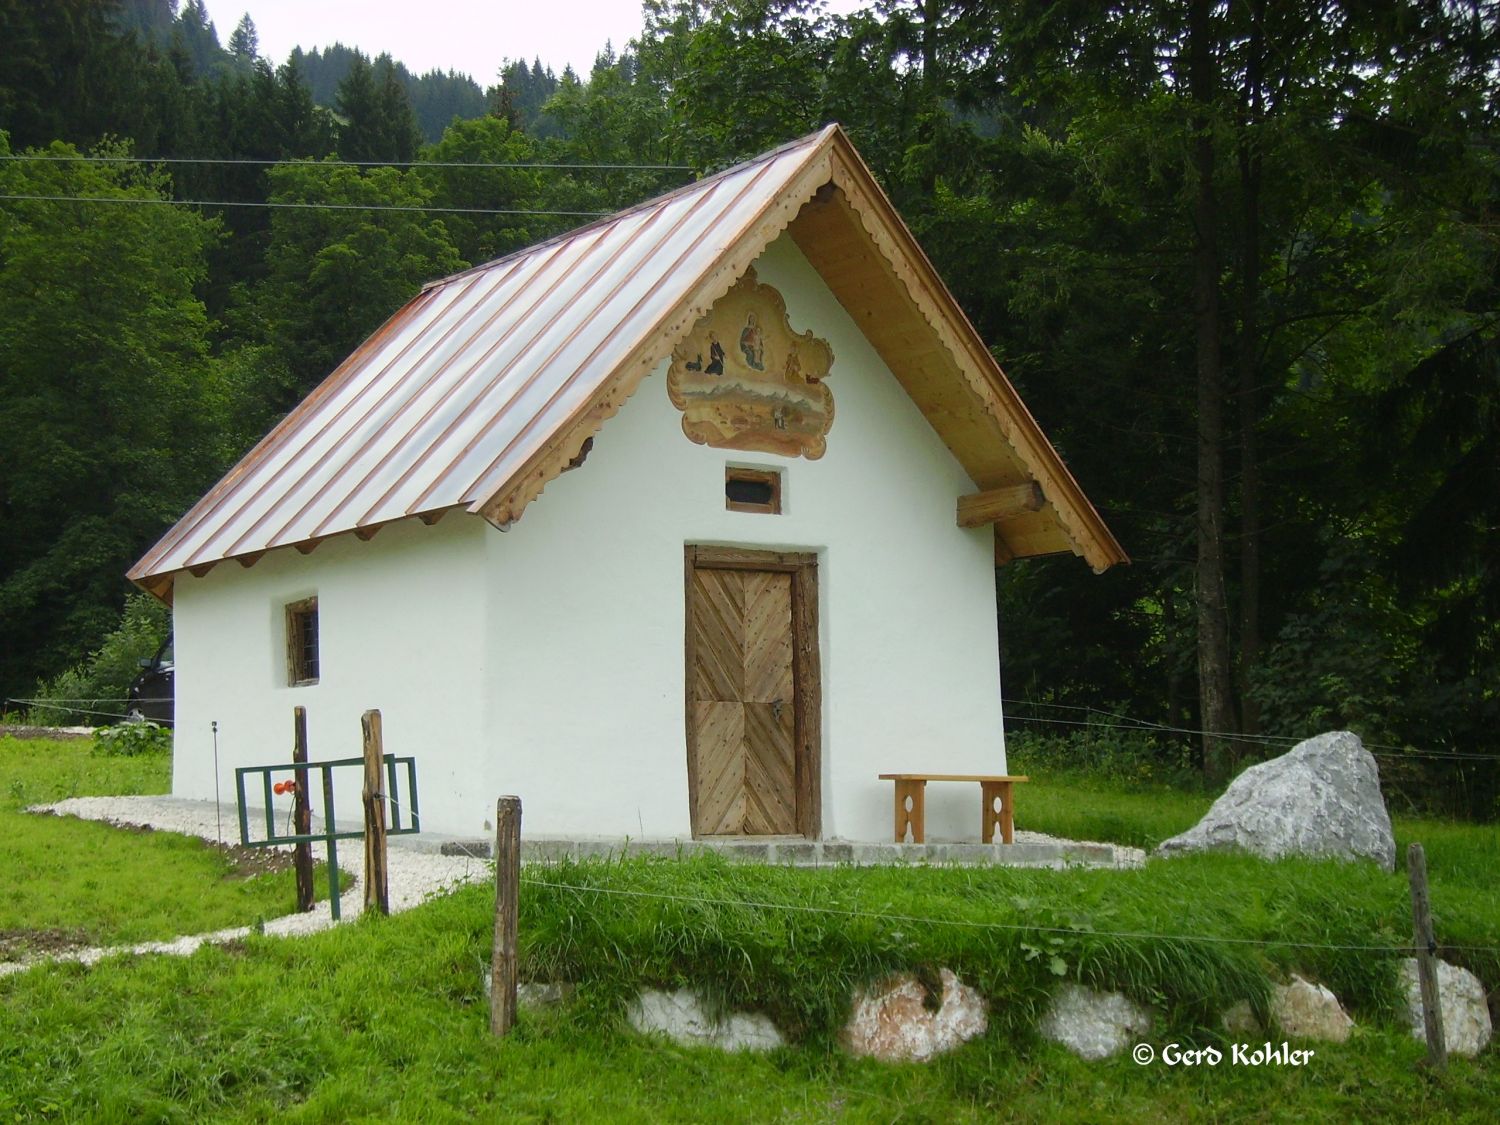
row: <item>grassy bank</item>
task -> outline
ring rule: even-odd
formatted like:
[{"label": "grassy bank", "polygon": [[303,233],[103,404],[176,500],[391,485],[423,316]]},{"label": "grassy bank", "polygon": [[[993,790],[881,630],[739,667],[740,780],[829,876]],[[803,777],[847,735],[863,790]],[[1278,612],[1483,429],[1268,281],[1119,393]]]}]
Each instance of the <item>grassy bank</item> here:
[{"label": "grassy bank", "polygon": [[[406,914],[296,941],[257,939],[186,959],[143,958],[92,968],[52,966],[0,981],[0,1114],[52,1112],[68,1119],[341,1121],[364,1116],[397,1120],[839,1120],[864,1121],[1081,1120],[1492,1120],[1500,1079],[1489,1059],[1456,1063],[1441,1080],[1417,1072],[1423,1048],[1393,1021],[1393,959],[1355,950],[1310,949],[1285,943],[1401,945],[1407,938],[1405,893],[1400,878],[1361,866],[1206,856],[1162,862],[1136,872],[900,869],[803,871],[729,866],[710,859],[529,868],[522,898],[522,955],[526,976],[579,981],[578,997],[567,1010],[525,1016],[516,1036],[499,1045],[488,1038],[482,978],[492,930],[490,892],[475,886]],[[1057,984],[1069,979],[1128,991],[1160,1012],[1152,1043],[1225,1044],[1214,1017],[1232,998],[1262,999],[1269,975],[1295,964],[1341,994],[1362,1028],[1347,1045],[1317,1044],[1315,1061],[1302,1069],[1136,1067],[1127,1057],[1088,1065],[1035,1035],[1034,1019]],[[987,1036],[931,1066],[890,1066],[847,1059],[833,1045],[850,987],[893,969],[951,967],[989,996],[995,1014]],[[643,984],[698,987],[720,1001],[768,1010],[796,1044],[765,1058],[738,1058],[638,1038],[622,1028],[622,1002]],[[1433,866],[1443,940],[1500,947],[1500,923],[1493,895]],[[1116,936],[1122,932],[1241,937],[1272,943],[1260,946]],[[1454,954],[1493,984],[1500,967],[1484,956]],[[1492,845],[1477,829],[1455,829],[1454,848]]]},{"label": "grassy bank", "polygon": [[248,874],[262,866],[261,855],[236,857],[188,837],[167,833],[125,831],[102,823],[24,813],[26,806],[77,796],[162,793],[169,788],[170,759],[164,754],[119,757],[95,755],[89,741],[0,740],[0,870],[6,874],[6,893],[0,896],[0,960],[75,947],[155,940],[250,923],[290,912],[296,902],[292,872]]},{"label": "grassy bank", "polygon": [[[1418,1069],[1424,1048],[1398,1023],[1394,966],[1411,928],[1404,879],[1371,865],[1188,855],[1133,871],[965,869],[791,869],[730,866],[711,857],[527,868],[520,928],[524,976],[578,982],[569,1006],[523,1017],[514,1035],[498,1043],[488,1035],[483,979],[492,935],[492,891],[473,886],[408,913],[297,940],[255,938],[183,959],[155,957],[41,967],[0,980],[0,1118],[132,1121],[884,1121],[1493,1121],[1500,1091],[1492,1052],[1435,1077]],[[1263,1006],[1270,982],[1293,967],[1331,986],[1360,1025],[1346,1045],[1318,1043],[1306,1067],[1166,1067],[1119,1059],[1087,1064],[1036,1034],[1035,1020],[1064,981],[1126,991],[1158,1013],[1147,1043],[1228,1047],[1217,1016],[1234,999]],[[898,969],[927,974],[950,967],[991,1000],[991,1030],[959,1051],[927,1065],[894,1066],[847,1058],[835,1045],[852,989]],[[1439,939],[1492,988],[1500,983],[1500,906],[1489,874],[1499,837],[1493,829],[1428,821],[1397,821],[1398,837],[1427,845]],[[1022,827],[1148,844],[1193,821],[1199,797],[1095,780],[1054,777],[1025,793]],[[693,987],[717,1003],[767,1011],[792,1041],[769,1056],[737,1057],[633,1035],[623,1024],[625,1002],[642,986]]]},{"label": "grassy bank", "polygon": [[[816,1040],[760,1058],[733,1057],[636,1037],[621,1027],[612,986],[586,978],[579,1002],[569,1010],[524,1017],[515,1035],[500,1044],[489,1038],[481,975],[488,948],[488,900],[475,889],[401,916],[296,941],[259,939],[185,960],[154,958],[97,967],[44,969],[0,983],[0,1111],[73,1120],[334,1122],[361,1119],[416,1121],[979,1121],[1222,1120],[1490,1120],[1500,1099],[1500,1079],[1488,1061],[1456,1062],[1441,1080],[1418,1074],[1421,1047],[1402,1032],[1375,1023],[1344,1046],[1318,1044],[1315,1059],[1302,1069],[1136,1067],[1128,1058],[1085,1064],[1004,1015],[982,1039],[930,1065],[893,1066],[849,1059]],[[528,890],[530,934],[543,913],[563,925],[567,909]],[[662,951],[680,936],[667,918],[645,928]],[[1205,1041],[1164,1025],[1154,1041]],[[629,880],[640,872],[626,868],[611,877]],[[814,958],[809,975],[828,963]]]}]

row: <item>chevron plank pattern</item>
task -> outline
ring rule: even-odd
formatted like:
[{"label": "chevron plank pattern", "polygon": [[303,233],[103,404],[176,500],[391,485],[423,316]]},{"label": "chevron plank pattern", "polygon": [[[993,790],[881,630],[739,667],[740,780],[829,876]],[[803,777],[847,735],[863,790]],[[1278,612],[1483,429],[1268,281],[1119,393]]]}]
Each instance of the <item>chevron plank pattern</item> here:
[{"label": "chevron plank pattern", "polygon": [[792,623],[792,575],[782,572],[695,568],[692,589],[695,664],[693,714],[696,730],[699,832],[706,835],[796,833],[795,724]]}]

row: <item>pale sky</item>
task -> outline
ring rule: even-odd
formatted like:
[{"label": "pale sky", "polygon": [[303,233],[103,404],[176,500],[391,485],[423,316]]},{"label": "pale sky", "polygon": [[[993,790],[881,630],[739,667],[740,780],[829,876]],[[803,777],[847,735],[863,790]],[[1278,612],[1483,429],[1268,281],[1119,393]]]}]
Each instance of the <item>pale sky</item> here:
[{"label": "pale sky", "polygon": [[[296,45],[306,50],[339,42],[373,56],[387,51],[414,73],[451,69],[470,74],[482,88],[494,84],[502,59],[538,57],[558,75],[568,63],[584,78],[607,39],[619,50],[643,29],[640,0],[205,0],[223,46],[247,10],[257,29],[260,55],[279,65]],[[845,12],[868,6],[870,0],[830,0],[829,10]]]}]

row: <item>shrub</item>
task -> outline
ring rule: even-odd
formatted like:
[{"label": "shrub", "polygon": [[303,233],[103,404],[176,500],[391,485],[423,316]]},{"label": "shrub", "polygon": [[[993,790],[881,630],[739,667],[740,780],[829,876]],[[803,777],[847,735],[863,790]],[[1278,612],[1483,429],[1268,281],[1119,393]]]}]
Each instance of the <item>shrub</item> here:
[{"label": "shrub", "polygon": [[76,722],[94,725],[113,715],[124,718],[127,689],[140,670],[140,661],[154,656],[170,630],[170,610],[147,594],[134,594],[128,597],[118,625],[103,637],[99,647],[82,662],[49,681],[39,682],[34,696],[40,701],[58,701],[55,705],[32,706],[27,721],[41,725],[60,725]]},{"label": "shrub", "polygon": [[132,757],[153,754],[170,753],[173,747],[172,730],[148,721],[132,723],[124,723],[98,729],[94,733],[93,747],[95,754]]}]

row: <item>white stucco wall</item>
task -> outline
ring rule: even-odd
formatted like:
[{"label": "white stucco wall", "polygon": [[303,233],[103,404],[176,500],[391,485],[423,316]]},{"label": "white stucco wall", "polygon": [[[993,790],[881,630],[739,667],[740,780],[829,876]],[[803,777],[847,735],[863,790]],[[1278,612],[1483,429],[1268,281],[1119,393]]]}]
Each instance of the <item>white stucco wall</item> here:
[{"label": "white stucco wall", "polygon": [[[418,757],[419,798],[425,824],[482,827],[479,794],[492,790],[493,780],[475,775],[485,760],[484,541],[488,524],[450,514],[431,528],[415,520],[387,526],[367,543],[350,536],[330,540],[307,557],[292,549],[269,553],[249,569],[225,561],[200,579],[179,574],[174,589],[177,718],[173,794],[202,799],[214,798],[212,721],[218,721],[220,792],[226,810],[234,808],[234,767],[291,760],[293,707],[306,706],[312,760],[360,756],[362,713],[371,708],[381,710],[386,752]],[[319,599],[320,675],[318,684],[287,687],[284,606],[314,594]],[[361,773],[349,768],[335,777],[341,816],[359,820]]]},{"label": "white stucco wall", "polygon": [[[430,831],[477,836],[490,828],[497,794],[521,794],[527,835],[684,836],[690,834],[684,720],[684,546],[692,544],[817,552],[822,679],[823,837],[878,841],[891,839],[892,787],[878,772],[1004,772],[991,532],[956,527],[955,498],[975,487],[788,237],[782,237],[756,265],[760,279],[783,293],[795,331],[811,330],[832,344],[835,418],[824,457],[814,461],[694,446],[667,398],[664,364],[601,430],[586,464],[552,482],[508,533],[458,511],[430,528],[416,521],[388,526],[369,542],[341,536],[307,556],[281,549],[247,569],[228,561],[201,578],[179,575],[175,586],[178,719],[174,793],[212,799],[214,783],[210,720],[218,720],[221,792],[232,806],[234,766],[290,760],[292,706],[307,706],[313,759],[358,755],[361,712],[381,708],[388,751],[417,755],[424,824]],[[315,686],[286,687],[284,605],[315,593],[319,599],[322,676]],[[927,799],[927,839],[978,839],[980,801],[976,785],[932,784]],[[778,467],[783,473],[784,515],[726,512],[725,464]],[[341,815],[358,817],[359,775],[349,772]]]},{"label": "white stucco wall", "polygon": [[[486,538],[491,622],[486,660],[495,720],[488,734],[501,791],[521,794],[527,833],[684,837],[690,832],[684,725],[684,545],[711,544],[818,553],[822,674],[823,831],[825,838],[890,840],[893,792],[879,772],[1004,772],[991,530],[956,527],[955,499],[975,487],[789,238],[782,237],[755,266],[760,279],[784,294],[793,328],[829,339],[836,359],[828,380],[837,409],[825,456],[816,461],[701,447],[687,440],[666,394],[664,363],[600,432],[586,464],[552,482],[511,531]],[[784,472],[784,514],[777,516],[724,510],[725,464],[775,466]],[[978,785],[932,784],[927,797],[927,839],[978,839],[980,816]]]}]

